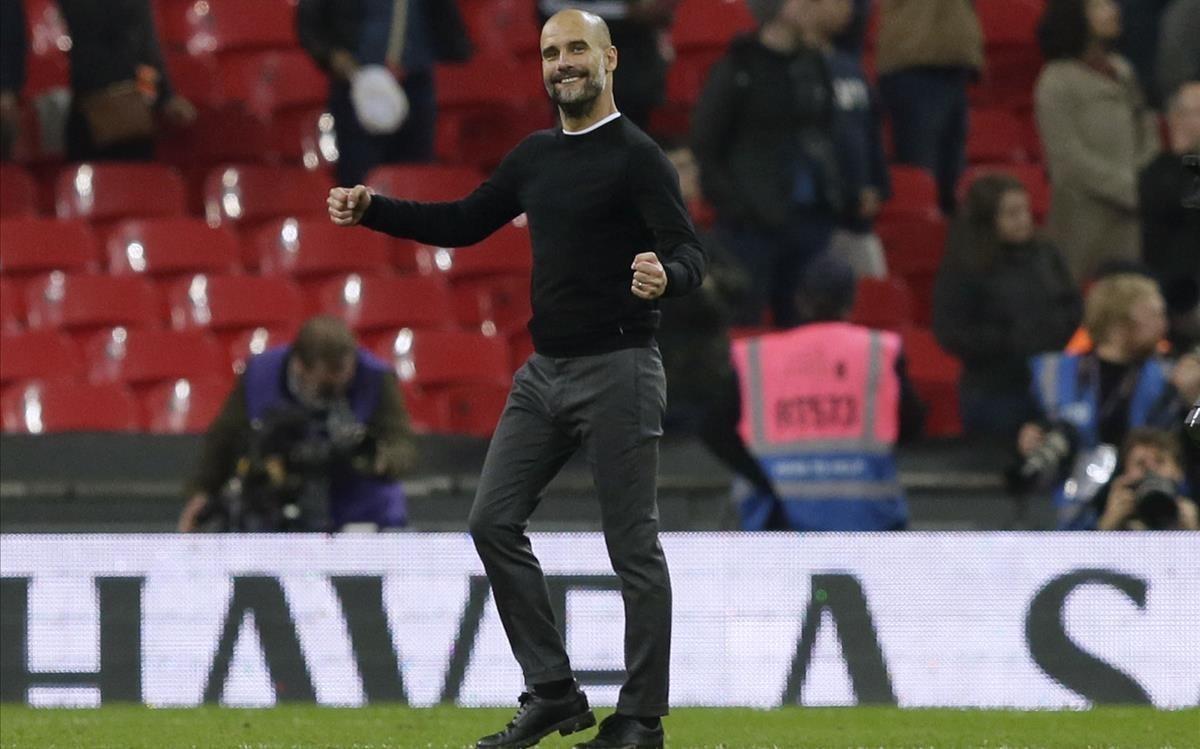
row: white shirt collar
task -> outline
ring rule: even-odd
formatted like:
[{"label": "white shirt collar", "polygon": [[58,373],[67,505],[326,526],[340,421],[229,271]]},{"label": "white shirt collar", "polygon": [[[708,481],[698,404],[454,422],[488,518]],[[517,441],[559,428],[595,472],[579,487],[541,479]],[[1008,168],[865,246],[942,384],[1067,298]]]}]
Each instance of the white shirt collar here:
[{"label": "white shirt collar", "polygon": [[618,111],[611,114],[584,129],[576,131],[569,131],[564,128],[562,132],[566,135],[576,136],[585,134],[595,130],[612,121],[620,117],[621,113]]}]

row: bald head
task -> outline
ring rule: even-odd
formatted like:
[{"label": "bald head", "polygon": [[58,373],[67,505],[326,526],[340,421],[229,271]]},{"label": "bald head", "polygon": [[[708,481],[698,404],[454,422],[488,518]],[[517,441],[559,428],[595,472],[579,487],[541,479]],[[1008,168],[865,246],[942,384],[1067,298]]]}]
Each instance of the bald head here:
[{"label": "bald head", "polygon": [[544,49],[547,34],[558,36],[563,34],[584,38],[599,49],[603,50],[612,45],[610,32],[606,22],[598,15],[586,11],[575,9],[566,9],[555,14],[547,20],[542,29],[542,44]]},{"label": "bald head", "polygon": [[541,56],[544,82],[548,95],[558,106],[565,122],[575,124],[586,123],[594,113],[615,111],[612,95],[612,73],[617,67],[617,49],[612,46],[610,33],[605,21],[593,13],[572,9],[554,14],[543,26],[541,37]]}]

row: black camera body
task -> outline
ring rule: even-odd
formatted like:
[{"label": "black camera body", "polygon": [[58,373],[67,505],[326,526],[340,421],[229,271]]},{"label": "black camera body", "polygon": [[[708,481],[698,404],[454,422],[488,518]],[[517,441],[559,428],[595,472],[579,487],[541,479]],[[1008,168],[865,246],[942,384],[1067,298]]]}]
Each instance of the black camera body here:
[{"label": "black camera body", "polygon": [[1135,498],[1135,517],[1151,530],[1162,530],[1176,527],[1179,522],[1179,511],[1176,499],[1181,489],[1176,482],[1155,473],[1148,473],[1132,487]]},{"label": "black camera body", "polygon": [[1075,455],[1078,449],[1079,439],[1078,432],[1070,423],[1056,421],[1045,424],[1045,438],[1040,446],[1029,455],[1011,465],[1005,473],[1006,482],[1010,491],[1015,494],[1024,494],[1048,485],[1058,478],[1064,467]]}]

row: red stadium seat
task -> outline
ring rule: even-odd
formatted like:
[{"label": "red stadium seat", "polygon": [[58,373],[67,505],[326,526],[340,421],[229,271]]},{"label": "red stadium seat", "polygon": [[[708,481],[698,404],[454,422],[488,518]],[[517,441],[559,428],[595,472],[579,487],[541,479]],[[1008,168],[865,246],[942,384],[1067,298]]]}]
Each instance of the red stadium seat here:
[{"label": "red stadium seat", "polygon": [[210,227],[202,220],[191,218],[155,218],[122,222],[112,232],[107,243],[109,272],[115,275],[144,274],[159,279],[169,279],[196,273],[237,273],[240,269],[240,250],[236,235],[227,229]]},{"label": "red stadium seat", "polygon": [[327,217],[327,195],[332,184],[329,177],[299,168],[255,166],[230,166],[210,172],[205,183],[205,213],[210,225],[234,224],[241,229],[252,229],[270,220],[296,216]]},{"label": "red stadium seat", "polygon": [[169,46],[186,49],[189,54],[222,53],[252,49],[277,48],[294,48],[300,46],[295,31],[295,3],[288,0],[259,0],[194,2],[190,0],[159,0],[159,19],[165,40]]},{"label": "red stadium seat", "polygon": [[56,210],[58,218],[80,218],[95,222],[112,222],[123,218],[161,216],[182,216],[186,214],[186,192],[183,180],[175,170],[167,166],[153,164],[86,163],[64,169],[59,175],[56,184]]},{"label": "red stadium seat", "polygon": [[268,275],[287,275],[301,281],[325,281],[334,276],[356,273],[367,275],[383,275],[391,271],[391,239],[384,234],[360,230],[348,231],[331,223],[328,218],[300,219],[289,218],[260,228],[254,239],[261,271]]},{"label": "red stadium seat", "polygon": [[326,110],[325,106],[307,108],[293,108],[272,114],[270,125],[270,156],[276,163],[301,165],[310,171],[331,170],[338,159],[336,136],[333,117]]},{"label": "red stadium seat", "polygon": [[83,374],[83,361],[78,348],[71,338],[62,332],[51,330],[32,330],[32,331],[0,333],[0,385],[7,386],[24,380],[48,380],[63,379],[80,380]]},{"label": "red stadium seat", "polygon": [[505,334],[525,328],[532,314],[531,305],[530,278],[527,273],[522,275],[477,278],[456,282],[452,288],[456,316],[460,324],[468,328],[478,329],[488,335]]},{"label": "red stadium seat", "polygon": [[539,30],[537,25],[534,4],[528,0],[462,0],[459,5],[471,39],[482,54],[490,56],[507,56],[519,61],[529,61],[535,59],[539,43]]},{"label": "red stadium seat", "polygon": [[231,391],[229,379],[212,379],[182,378],[171,382],[167,382],[150,389],[142,399],[145,426],[151,434],[193,434],[205,432],[220,412]]},{"label": "red stadium seat", "polygon": [[447,410],[449,406],[445,398],[441,397],[440,392],[427,390],[411,383],[400,383],[405,409],[409,417],[412,428],[419,433],[443,433],[449,431],[449,417]]},{"label": "red stadium seat", "polygon": [[960,199],[964,198],[972,183],[981,176],[991,173],[1007,174],[1021,181],[1029,195],[1032,210],[1036,221],[1041,223],[1049,212],[1051,199],[1051,189],[1043,167],[1037,164],[1005,164],[995,165],[989,164],[970,167],[960,178],[957,189]]},{"label": "red stadium seat", "polygon": [[984,35],[985,45],[990,48],[1009,46],[1037,48],[1037,28],[1045,8],[1045,0],[977,0],[975,6]]},{"label": "red stadium seat", "polygon": [[905,282],[899,278],[876,279],[872,278],[863,278],[858,281],[855,302],[850,318],[851,322],[871,328],[899,331],[910,325],[912,321],[912,296]]},{"label": "red stadium seat", "polygon": [[509,386],[511,379],[509,356],[504,339],[469,332],[441,330],[414,330],[406,328],[397,333],[381,338],[374,347],[377,354],[394,363],[401,381],[424,387],[471,383]]},{"label": "red stadium seat", "polygon": [[15,285],[5,278],[0,277],[0,332],[13,332],[21,330],[24,314],[20,295]]},{"label": "red stadium seat", "polygon": [[118,326],[135,327],[159,327],[161,322],[161,300],[157,289],[150,280],[134,276],[118,277],[105,275],[67,274],[58,271],[32,280],[26,287],[26,306],[28,322],[31,328],[60,328],[79,335],[90,333],[102,328]]},{"label": "red stadium seat", "polygon": [[356,274],[340,280],[329,282],[319,292],[319,308],[325,313],[341,317],[355,331],[366,332],[397,329],[403,327],[426,328],[444,328],[453,326],[454,320],[450,295],[442,279],[435,277],[411,276],[385,277],[364,277]]},{"label": "red stadium seat", "polygon": [[757,25],[743,0],[681,0],[675,14],[675,22],[671,30],[673,45],[682,50],[697,47],[712,47],[725,48],[736,34],[754,30]]},{"label": "red stadium seat", "polygon": [[482,171],[468,166],[453,166],[430,164],[382,165],[371,171],[367,179],[367,184],[384,195],[409,200],[424,202],[449,202],[465,197],[477,188],[487,177]]},{"label": "red stadium seat", "polygon": [[912,293],[912,318],[915,323],[928,324],[932,316],[932,296],[935,279],[944,254],[947,230],[945,220],[938,215],[910,215],[890,218],[877,224],[876,230],[884,245],[887,264],[890,274],[903,278]]},{"label": "red stadium seat", "polygon": [[288,344],[294,339],[296,331],[296,325],[292,325],[284,327],[259,327],[248,330],[235,336],[228,347],[229,358],[232,365],[232,370],[236,375],[244,372],[246,361],[251,357],[262,353],[271,348]]},{"label": "red stadium seat", "polygon": [[24,0],[28,31],[27,74],[22,97],[29,101],[39,94],[57,88],[66,88],[69,84],[69,67],[68,52],[71,46],[71,38],[55,0]]},{"label": "red stadium seat", "polygon": [[328,77],[315,64],[306,52],[296,49],[237,55],[221,61],[220,72],[225,94],[230,100],[244,102],[250,112],[266,117],[276,112],[292,108],[309,109],[322,106],[328,101]]},{"label": "red stadium seat", "polygon": [[528,229],[510,223],[479,243],[470,247],[453,249],[425,247],[418,251],[417,263],[423,273],[442,273],[454,281],[461,279],[500,275],[529,275],[532,265],[532,251]]},{"label": "red stadium seat", "polygon": [[903,344],[910,376],[919,395],[928,407],[925,433],[932,437],[956,436],[961,434],[961,420],[959,410],[958,385],[962,368],[959,361],[944,351],[937,343],[931,331],[923,328],[912,327],[902,332]]},{"label": "red stadium seat", "polygon": [[7,391],[0,406],[4,432],[35,434],[78,431],[137,431],[140,427],[139,411],[135,397],[125,386],[115,383],[101,384],[77,383],[57,381],[33,383]]},{"label": "red stadium seat", "polygon": [[937,186],[932,174],[926,170],[918,167],[902,165],[891,165],[890,172],[892,187],[892,197],[884,204],[879,219],[884,220],[890,216],[940,216],[938,204]]},{"label": "red stadium seat", "polygon": [[199,274],[177,282],[167,290],[172,327],[176,329],[199,327],[208,328],[219,333],[227,333],[232,337],[258,327],[292,329],[300,322],[304,308],[300,289],[288,279],[250,276],[210,276]]},{"label": "red stadium seat", "polygon": [[970,163],[1018,163],[1031,160],[1026,123],[1011,111],[1003,109],[974,109],[969,113],[970,125],[967,143],[967,158]]},{"label": "red stadium seat", "polygon": [[0,218],[7,218],[37,215],[37,187],[31,175],[23,168],[10,164],[4,164],[0,169]]},{"label": "red stadium seat", "polygon": [[26,218],[0,220],[0,271],[10,278],[24,278],[54,270],[91,272],[100,270],[98,243],[91,228],[83,221]]},{"label": "red stadium seat", "polygon": [[[532,131],[552,125],[551,110],[539,71],[527,63],[520,64],[507,57],[489,57],[480,55],[465,64],[439,65],[434,69],[438,98],[438,123],[435,149],[439,160],[449,163],[471,164],[491,167]],[[497,80],[504,80],[506,85],[496,85]]]},{"label": "red stadium seat", "polygon": [[167,54],[166,63],[172,85],[176,93],[188,99],[192,104],[201,109],[220,107],[226,103],[226,91],[216,57],[212,55],[194,55],[182,53]]},{"label": "red stadium seat", "polygon": [[448,387],[442,390],[437,397],[444,402],[444,412],[446,416],[444,430],[451,433],[483,437],[490,437],[494,431],[507,400],[509,388],[503,385],[487,384],[463,384]]},{"label": "red stadium seat", "polygon": [[979,0],[975,5],[984,31],[986,63],[980,80],[971,86],[969,93],[973,103],[1027,110],[1031,107],[1034,85],[1043,63],[1035,33],[1045,6],[1044,0]]},{"label": "red stadium seat", "polygon": [[271,134],[267,123],[247,111],[242,105],[232,104],[213,108],[200,108],[195,122],[187,128],[175,129],[164,133],[159,142],[159,156],[163,161],[189,169],[214,167],[224,163],[256,163],[264,161],[271,149]]},{"label": "red stadium seat", "polygon": [[508,342],[510,353],[510,368],[515,373],[534,352],[532,337],[527,328],[525,329],[515,330],[509,334]]},{"label": "red stadium seat", "polygon": [[225,352],[212,335],[202,329],[180,330],[142,330],[119,327],[96,334],[85,344],[90,382],[122,382],[136,389],[189,377],[228,378],[231,372]]}]

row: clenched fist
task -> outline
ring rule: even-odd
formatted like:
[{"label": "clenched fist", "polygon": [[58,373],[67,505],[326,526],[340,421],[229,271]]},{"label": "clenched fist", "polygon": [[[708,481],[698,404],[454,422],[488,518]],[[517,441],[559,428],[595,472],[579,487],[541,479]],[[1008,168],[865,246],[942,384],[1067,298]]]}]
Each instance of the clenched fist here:
[{"label": "clenched fist", "polygon": [[373,190],[361,184],[352,188],[336,187],[331,189],[327,201],[330,217],[333,223],[340,226],[353,226],[359,224],[371,201]]}]

